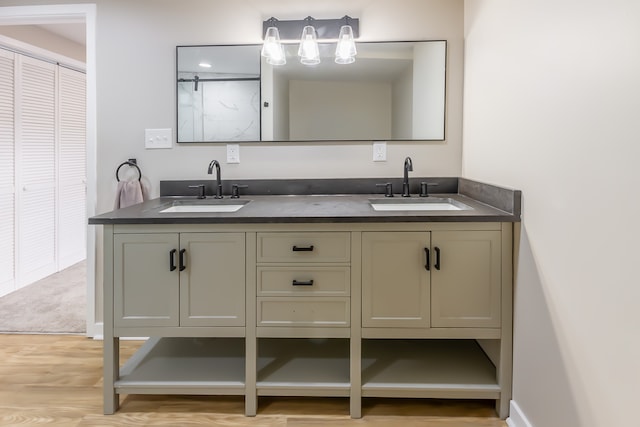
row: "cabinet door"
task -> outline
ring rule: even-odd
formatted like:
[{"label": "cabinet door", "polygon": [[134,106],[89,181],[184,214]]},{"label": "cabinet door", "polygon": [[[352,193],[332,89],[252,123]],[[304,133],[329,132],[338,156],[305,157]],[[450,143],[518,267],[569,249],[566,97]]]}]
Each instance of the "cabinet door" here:
[{"label": "cabinet door", "polygon": [[430,232],[365,232],[362,236],[362,297],[362,321],[364,327],[429,327],[430,315],[430,277],[425,265],[427,256],[425,249],[430,247]]},{"label": "cabinet door", "polygon": [[244,326],[245,302],[245,233],[181,233],[180,238],[181,250],[185,250],[183,257],[184,267],[180,274],[180,326]]},{"label": "cabinet door", "polygon": [[431,327],[476,327],[495,328],[500,327],[501,287],[501,266],[500,231],[452,231],[450,232],[432,232],[432,241],[431,296],[432,300],[431,317]]},{"label": "cabinet door", "polygon": [[[179,277],[177,269],[171,271],[170,261],[171,251],[178,248],[178,235],[171,233],[165,234],[115,234],[114,240],[114,326],[178,326],[179,320]],[[174,259],[177,265],[177,253]]]}]

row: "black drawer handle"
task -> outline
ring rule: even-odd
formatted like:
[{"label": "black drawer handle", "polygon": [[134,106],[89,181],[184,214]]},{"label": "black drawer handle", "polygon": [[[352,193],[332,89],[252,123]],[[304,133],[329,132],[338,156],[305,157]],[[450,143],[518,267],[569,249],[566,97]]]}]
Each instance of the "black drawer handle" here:
[{"label": "black drawer handle", "polygon": [[169,253],[170,269],[170,271],[172,271],[176,270],[176,267],[174,259],[175,254],[177,251],[176,249],[172,249]]},{"label": "black drawer handle", "polygon": [[425,258],[426,256],[425,265],[425,269],[428,271],[430,271],[430,253],[429,248],[424,248],[425,252]]},{"label": "black drawer handle", "polygon": [[181,249],[179,255],[179,269],[180,271],[184,271],[186,268],[185,260],[184,256],[186,251],[186,249]]},{"label": "black drawer handle", "polygon": [[436,260],[434,265],[437,271],[441,269],[440,258],[440,248],[436,247],[435,248],[436,256]]},{"label": "black drawer handle", "polygon": [[313,245],[301,247],[295,245],[292,247],[292,251],[297,252],[310,252],[314,250],[314,246]]},{"label": "black drawer handle", "polygon": [[314,280],[304,281],[299,281],[294,279],[292,282],[292,286],[312,286],[314,282]]}]

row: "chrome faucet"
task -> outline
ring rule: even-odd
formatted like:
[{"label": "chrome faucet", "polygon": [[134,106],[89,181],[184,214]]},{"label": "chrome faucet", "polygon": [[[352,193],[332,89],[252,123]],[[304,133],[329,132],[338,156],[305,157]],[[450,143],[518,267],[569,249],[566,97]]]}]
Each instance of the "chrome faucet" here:
[{"label": "chrome faucet", "polygon": [[216,199],[221,199],[223,198],[222,194],[221,171],[219,162],[216,160],[212,160],[209,165],[208,168],[208,174],[212,174],[214,166],[216,170],[216,193],[214,197]]},{"label": "chrome faucet", "polygon": [[410,157],[406,157],[404,163],[404,173],[403,182],[402,197],[410,197],[409,182],[408,173],[409,171],[413,171],[412,159]]}]

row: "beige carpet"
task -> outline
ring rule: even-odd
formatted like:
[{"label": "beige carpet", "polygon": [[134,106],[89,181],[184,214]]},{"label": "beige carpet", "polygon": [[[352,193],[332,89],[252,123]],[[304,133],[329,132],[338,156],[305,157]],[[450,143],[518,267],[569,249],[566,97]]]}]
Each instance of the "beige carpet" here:
[{"label": "beige carpet", "polygon": [[57,273],[0,298],[0,332],[23,333],[85,333],[86,329],[86,263],[83,261]]}]

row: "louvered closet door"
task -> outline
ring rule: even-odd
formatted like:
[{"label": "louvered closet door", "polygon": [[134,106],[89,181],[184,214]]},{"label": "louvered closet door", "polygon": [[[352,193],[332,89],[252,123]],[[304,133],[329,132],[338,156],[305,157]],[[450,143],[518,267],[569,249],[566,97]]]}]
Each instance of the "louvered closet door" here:
[{"label": "louvered closet door", "polygon": [[86,91],[85,74],[64,68],[59,68],[59,102],[59,137],[58,164],[59,168],[58,221],[58,269],[61,270],[86,258],[86,210],[85,206],[86,192],[85,182],[86,176],[86,170],[85,95]]},{"label": "louvered closet door", "polygon": [[14,290],[15,263],[14,252],[15,245],[14,218],[15,213],[14,150],[14,74],[15,54],[0,49],[0,296]]},{"label": "louvered closet door", "polygon": [[55,90],[56,66],[19,55],[18,60],[20,73],[18,81],[17,124],[16,146],[19,157],[19,181],[20,201],[18,221],[19,243],[18,259],[20,283],[31,283],[56,271],[55,246],[55,181],[56,177],[55,162]]}]

